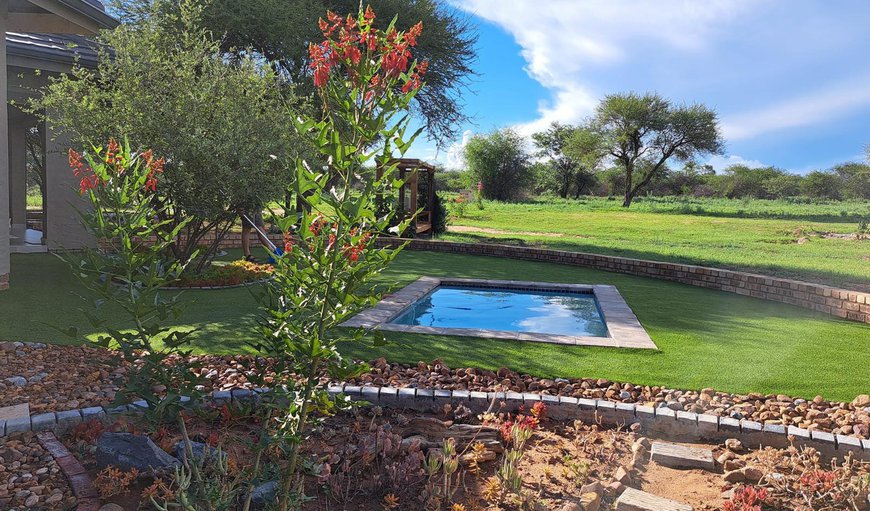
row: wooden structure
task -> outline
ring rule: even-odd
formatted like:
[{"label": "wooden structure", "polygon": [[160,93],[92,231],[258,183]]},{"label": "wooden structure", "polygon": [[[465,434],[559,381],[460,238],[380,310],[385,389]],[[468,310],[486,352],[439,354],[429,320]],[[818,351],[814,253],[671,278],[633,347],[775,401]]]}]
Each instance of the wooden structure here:
[{"label": "wooden structure", "polygon": [[399,191],[399,204],[403,211],[410,215],[418,211],[415,224],[416,231],[418,235],[432,232],[433,208],[435,200],[435,184],[434,180],[435,166],[418,159],[402,158],[393,161],[397,164],[397,175],[404,182]]}]

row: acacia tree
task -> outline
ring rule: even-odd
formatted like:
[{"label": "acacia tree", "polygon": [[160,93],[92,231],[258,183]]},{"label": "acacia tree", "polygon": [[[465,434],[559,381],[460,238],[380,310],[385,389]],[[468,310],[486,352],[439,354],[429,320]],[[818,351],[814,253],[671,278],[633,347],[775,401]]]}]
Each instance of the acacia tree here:
[{"label": "acacia tree", "polygon": [[555,180],[558,185],[558,193],[561,198],[567,198],[571,187],[576,181],[577,161],[565,152],[566,143],[576,129],[574,127],[556,122],[553,122],[547,130],[533,134],[532,138],[537,148],[536,156],[548,159],[549,165],[553,172]]},{"label": "acacia tree", "polygon": [[[366,3],[379,13],[374,27],[383,31],[395,17],[395,29],[408,31],[413,23],[420,22],[425,29],[416,46],[410,49],[413,58],[431,63],[431,70],[427,76],[427,87],[416,95],[411,104],[413,113],[420,114],[428,136],[440,144],[449,143],[456,137],[458,127],[470,119],[464,111],[462,97],[469,87],[469,80],[475,74],[472,67],[476,57],[476,30],[469,17],[462,14],[442,0],[376,0]],[[310,64],[312,60],[307,51],[308,44],[320,37],[316,21],[327,8],[339,16],[356,15],[360,2],[356,0],[212,0],[204,4],[202,27],[216,36],[225,52],[237,55],[249,49],[262,56],[283,79],[297,87],[297,92],[317,103],[321,99],[311,81]],[[153,0],[113,0],[114,12],[125,22],[136,24],[151,15]],[[174,2],[167,2],[163,8],[172,10]]]},{"label": "acacia tree", "polygon": [[156,2],[152,15],[136,25],[123,25],[100,38],[113,51],[103,50],[96,71],[76,65],[70,74],[54,79],[30,105],[33,110],[46,113],[46,121],[69,136],[76,147],[89,147],[94,142],[122,133],[137,147],[149,147],[167,158],[162,192],[174,208],[161,210],[162,220],[170,220],[175,226],[185,222],[175,243],[168,246],[172,257],[186,263],[206,237],[214,234],[213,242],[189,268],[199,271],[209,262],[221,238],[232,227],[240,212],[261,208],[264,202],[282,197],[291,176],[285,166],[306,144],[289,129],[296,106],[288,110],[287,105],[299,105],[291,89],[276,86],[278,79],[268,66],[253,58],[242,57],[230,63],[212,37],[199,27],[201,11],[196,0],[182,0],[177,11],[162,9],[165,1]]},{"label": "acacia tree", "polygon": [[531,181],[530,158],[525,148],[525,139],[511,129],[499,129],[487,135],[476,135],[466,145],[464,155],[468,169],[475,180],[482,184],[482,194],[488,199],[504,201],[516,199]]},{"label": "acacia tree", "polygon": [[668,160],[687,161],[704,154],[720,154],[725,146],[719,127],[716,113],[703,105],[675,105],[657,93],[638,94],[632,93],[607,95],[595,110],[594,122],[595,129],[600,133],[608,153],[624,171],[625,181],[623,207],[629,207],[634,197],[655,178],[667,170]]}]

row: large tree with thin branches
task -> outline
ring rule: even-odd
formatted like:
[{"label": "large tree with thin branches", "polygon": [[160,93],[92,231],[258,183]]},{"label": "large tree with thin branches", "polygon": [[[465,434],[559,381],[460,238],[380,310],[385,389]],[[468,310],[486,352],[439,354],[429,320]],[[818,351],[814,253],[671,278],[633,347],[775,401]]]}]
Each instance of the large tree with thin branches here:
[{"label": "large tree with thin branches", "polygon": [[609,95],[597,106],[593,122],[595,129],[600,133],[607,152],[624,171],[625,181],[623,207],[629,207],[632,201],[653,179],[667,171],[668,160],[686,162],[706,154],[720,154],[724,147],[724,142],[715,112],[702,104],[684,105],[675,105],[657,93],[637,94],[633,92]]}]

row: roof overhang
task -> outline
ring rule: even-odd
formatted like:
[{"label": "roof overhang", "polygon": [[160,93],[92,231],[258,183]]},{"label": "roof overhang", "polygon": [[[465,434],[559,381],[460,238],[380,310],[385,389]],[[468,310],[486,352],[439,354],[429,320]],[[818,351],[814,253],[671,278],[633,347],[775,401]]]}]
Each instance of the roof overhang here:
[{"label": "roof overhang", "polygon": [[96,34],[100,29],[113,28],[119,24],[118,20],[112,17],[105,12],[101,3],[96,0],[8,0],[8,17],[6,31],[11,32],[30,32],[64,34],[78,34],[85,35]]}]

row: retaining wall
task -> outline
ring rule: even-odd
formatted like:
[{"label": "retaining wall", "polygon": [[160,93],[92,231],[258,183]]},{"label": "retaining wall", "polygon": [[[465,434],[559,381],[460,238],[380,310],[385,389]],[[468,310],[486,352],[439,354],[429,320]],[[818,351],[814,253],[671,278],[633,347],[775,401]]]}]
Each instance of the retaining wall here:
[{"label": "retaining wall", "polygon": [[[469,243],[383,237],[377,239],[380,246],[395,246],[408,242],[408,249],[518,259],[580,266],[671,281],[789,304],[846,319],[870,324],[870,293],[841,289],[819,284],[728,270],[686,264],[654,261],[578,252],[482,243]],[[239,248],[241,244],[241,233],[231,231],[219,244],[220,249]],[[270,234],[269,238],[279,247],[283,244],[281,234]],[[204,237],[203,244],[210,244],[214,239],[212,235]],[[257,244],[256,236],[252,234],[251,243]]]},{"label": "retaining wall", "polygon": [[[815,447],[824,458],[843,457],[850,452],[856,459],[870,462],[870,440],[806,429],[681,411],[604,400],[545,395],[532,393],[457,391],[435,389],[337,385],[332,385],[327,388],[332,396],[343,394],[354,400],[380,406],[438,413],[443,410],[445,403],[455,407],[461,404],[476,413],[491,411],[515,412],[522,406],[527,409],[536,402],[543,401],[548,407],[548,416],[556,420],[578,420],[610,427],[619,426],[624,428],[639,423],[642,435],[681,442],[721,442],[729,438],[736,438],[749,447],[767,446],[781,448],[791,445]],[[93,419],[106,420],[109,416],[124,413],[132,413],[148,405],[141,401],[130,405],[112,408],[96,407],[58,412],[50,412],[23,418],[0,422],[0,437],[19,431],[52,431],[63,432],[79,423]],[[216,391],[209,395],[209,400],[218,404],[231,400],[250,401],[269,389],[246,390],[237,389],[230,391]]]},{"label": "retaining wall", "polygon": [[727,270],[692,265],[627,258],[586,253],[493,244],[452,242],[414,239],[379,238],[378,242],[383,245],[396,245],[409,241],[408,249],[519,259],[580,266],[671,281],[784,303],[863,323],[870,323],[870,294],[799,281]]}]

